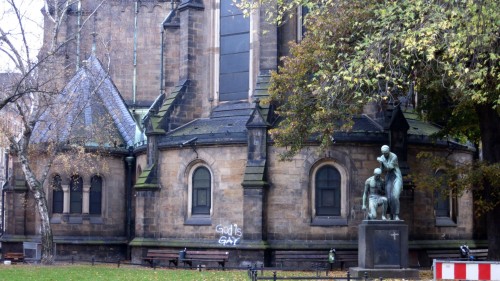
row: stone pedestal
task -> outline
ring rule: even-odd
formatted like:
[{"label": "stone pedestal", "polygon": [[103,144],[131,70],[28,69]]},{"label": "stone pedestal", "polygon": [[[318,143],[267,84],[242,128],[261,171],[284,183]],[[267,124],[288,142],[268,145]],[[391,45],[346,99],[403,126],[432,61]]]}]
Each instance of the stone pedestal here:
[{"label": "stone pedestal", "polygon": [[358,266],[362,268],[406,268],[408,265],[408,226],[402,221],[365,220],[359,225],[358,234]]},{"label": "stone pedestal", "polygon": [[352,275],[358,277],[362,277],[366,271],[370,278],[386,277],[401,278],[418,278],[418,271],[413,269],[408,269],[408,226],[402,221],[365,220],[359,225],[358,234],[358,267],[350,269]]}]

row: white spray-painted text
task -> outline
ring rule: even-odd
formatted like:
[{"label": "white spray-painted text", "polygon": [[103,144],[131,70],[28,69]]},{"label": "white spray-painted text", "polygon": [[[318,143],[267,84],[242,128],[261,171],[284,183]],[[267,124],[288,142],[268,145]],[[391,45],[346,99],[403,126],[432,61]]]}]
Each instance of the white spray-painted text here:
[{"label": "white spray-painted text", "polygon": [[219,244],[226,245],[236,245],[239,241],[241,239],[242,233],[241,228],[238,227],[237,224],[232,224],[224,226],[220,224],[216,226],[216,233],[217,233],[221,235],[218,241]]}]

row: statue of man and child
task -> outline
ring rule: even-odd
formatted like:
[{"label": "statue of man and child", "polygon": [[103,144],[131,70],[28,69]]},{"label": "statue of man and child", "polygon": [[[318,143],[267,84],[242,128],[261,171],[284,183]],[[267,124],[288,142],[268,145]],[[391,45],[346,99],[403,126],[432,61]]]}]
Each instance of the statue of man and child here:
[{"label": "statue of man and child", "polygon": [[[399,220],[400,203],[399,200],[400,195],[403,185],[401,172],[399,168],[397,155],[391,152],[389,146],[383,145],[381,148],[382,155],[376,159],[380,164],[380,168],[374,169],[374,174],[366,180],[364,189],[362,205],[363,210],[367,210],[366,201],[368,197],[368,219],[371,220],[377,219],[377,208],[382,205],[382,220],[392,219],[393,220]],[[387,218],[387,208],[390,207],[390,216]],[[381,176],[385,171],[385,182]]]}]

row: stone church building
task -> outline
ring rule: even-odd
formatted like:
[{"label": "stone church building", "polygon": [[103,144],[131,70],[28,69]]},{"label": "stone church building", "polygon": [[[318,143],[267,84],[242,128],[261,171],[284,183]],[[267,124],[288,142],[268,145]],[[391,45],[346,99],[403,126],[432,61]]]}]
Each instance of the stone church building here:
[{"label": "stone church building", "polygon": [[[256,10],[247,18],[228,0],[187,0],[168,2],[157,0],[109,0],[94,13],[90,13],[98,1],[84,1],[71,7],[61,30],[63,38],[78,31],[82,16],[93,16],[59,56],[60,67],[70,67],[65,91],[79,92],[85,98],[86,88],[72,84],[75,79],[90,84],[98,78],[88,73],[101,72],[105,61],[110,60],[109,74],[99,94],[105,105],[88,114],[107,112],[118,141],[106,160],[109,164],[109,171],[94,174],[83,170],[76,176],[59,172],[56,165],[51,171],[51,181],[46,184],[57,259],[64,259],[73,256],[84,259],[108,260],[129,259],[139,264],[147,250],[153,248],[224,249],[230,252],[229,265],[236,266],[258,263],[274,266],[273,253],[277,250],[302,250],[357,249],[358,226],[365,217],[361,202],[365,180],[373,174],[382,145],[386,144],[397,154],[404,177],[400,217],[409,227],[410,266],[427,265],[426,249],[455,248],[466,242],[471,248],[485,245],[483,226],[473,217],[472,194],[444,196],[415,188],[407,176],[420,165],[417,152],[427,151],[463,162],[472,161],[473,149],[450,140],[436,140],[430,137],[439,128],[419,120],[408,105],[367,106],[364,114],[355,117],[352,131],[335,133],[333,145],[323,152],[313,140],[289,161],[281,161],[278,155],[286,149],[275,146],[267,131],[278,124],[273,108],[260,101],[266,99],[271,70],[277,70],[280,57],[288,53],[288,42],[302,40],[301,10],[283,26],[277,27],[265,22],[264,10]],[[4,249],[20,250],[40,242],[39,222],[19,169],[14,163],[14,171],[3,190],[4,200],[2,245]],[[428,171],[431,178],[447,171]],[[54,183],[62,188],[53,189]]]}]

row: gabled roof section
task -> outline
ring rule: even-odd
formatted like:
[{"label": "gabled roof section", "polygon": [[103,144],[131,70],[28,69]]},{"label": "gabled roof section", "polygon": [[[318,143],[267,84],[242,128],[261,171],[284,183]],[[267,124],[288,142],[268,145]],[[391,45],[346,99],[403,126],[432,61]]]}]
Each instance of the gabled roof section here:
[{"label": "gabled roof section", "polygon": [[[261,101],[269,97],[269,91],[268,91],[271,78],[271,75],[269,71],[260,73],[257,79],[256,87],[254,91],[254,99]],[[264,105],[260,105],[260,110],[263,117],[267,122],[272,123],[276,122],[276,117],[273,112],[273,107],[268,104]]]},{"label": "gabled roof section", "polygon": [[266,178],[266,159],[254,161],[249,161],[246,166],[245,170],[244,177],[242,184],[243,187],[250,188],[263,187],[268,185]]},{"label": "gabled roof section", "polygon": [[133,187],[137,190],[155,190],[159,188],[159,186],[157,176],[157,169],[155,164],[153,164],[142,172],[139,176],[136,183]]},{"label": "gabled roof section", "polygon": [[[136,124],[119,92],[101,63],[95,56],[91,55],[84,65],[76,73],[60,94],[56,97],[54,102],[41,117],[35,128],[34,142],[58,141],[62,142],[69,141],[73,138],[81,138],[84,143],[91,146],[100,143],[108,143],[111,139],[116,144],[123,146],[132,146],[134,142]],[[89,131],[91,127],[98,130]]]},{"label": "gabled roof section", "polygon": [[256,105],[249,119],[246,124],[247,129],[248,128],[264,128],[268,126],[269,125],[264,118],[259,104],[261,103],[257,99],[255,103]]},{"label": "gabled roof section", "polygon": [[390,122],[388,125],[389,130],[405,131],[405,132],[409,129],[409,125],[400,107],[401,106],[396,106],[393,111],[392,114]]},{"label": "gabled roof section", "polygon": [[236,118],[241,118],[239,117],[248,118],[253,111],[254,106],[248,102],[242,101],[235,101],[233,102],[228,102],[222,103],[213,109],[210,116],[211,119]]},{"label": "gabled roof section", "polygon": [[149,112],[144,118],[144,122],[146,125],[146,134],[165,134],[166,132],[165,128],[169,122],[170,115],[178,101],[182,96],[186,90],[190,80],[183,80],[176,86],[168,97],[162,95],[158,97],[150,108]]},{"label": "gabled roof section", "polygon": [[409,127],[408,134],[410,135],[414,135],[431,136],[436,134],[442,129],[439,127],[431,123],[422,121],[419,117],[417,113],[409,112],[405,112],[403,113],[408,123]]},{"label": "gabled roof section", "polygon": [[207,144],[220,143],[247,143],[247,129],[246,125],[254,109],[254,104],[241,101],[236,102],[229,102],[223,103],[214,108],[209,118],[204,118],[196,119],[167,133],[160,141],[160,145],[178,145],[195,137],[197,138],[197,144],[203,143]]}]

